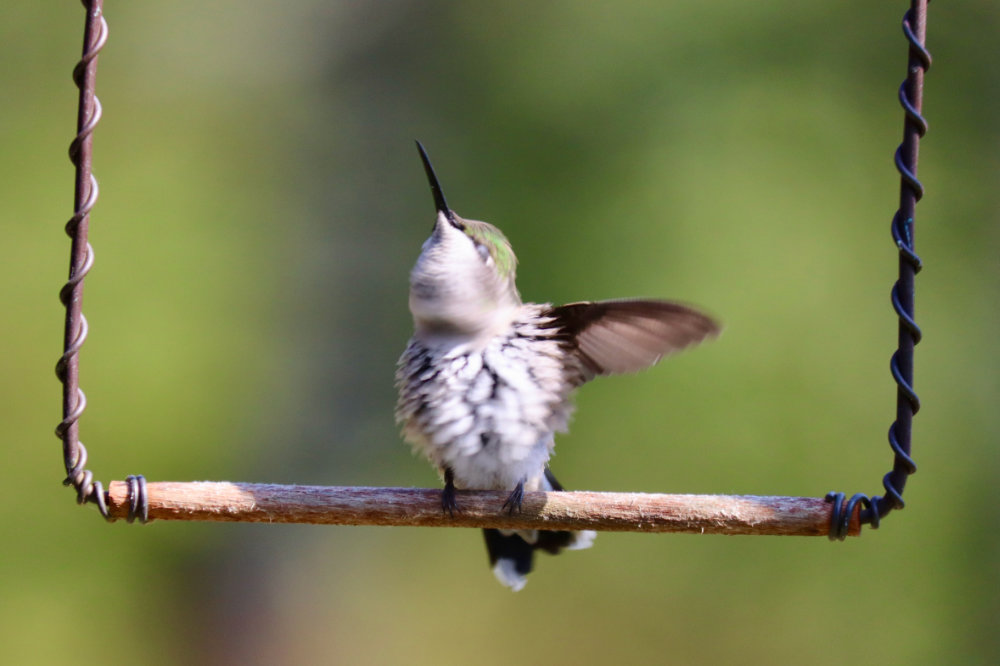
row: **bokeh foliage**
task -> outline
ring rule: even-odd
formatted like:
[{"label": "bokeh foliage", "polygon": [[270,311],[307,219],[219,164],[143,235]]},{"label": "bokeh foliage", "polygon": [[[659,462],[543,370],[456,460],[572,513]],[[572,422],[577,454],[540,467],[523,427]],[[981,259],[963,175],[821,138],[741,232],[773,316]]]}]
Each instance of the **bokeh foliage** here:
[{"label": "bokeh foliage", "polygon": [[[100,61],[98,89],[106,114],[96,136],[95,168],[103,189],[91,226],[97,261],[84,295],[92,336],[82,355],[82,383],[91,404],[81,426],[97,478],[218,479],[358,485],[436,485],[434,473],[400,444],[392,419],[394,363],[409,333],[405,280],[433,217],[413,138],[426,143],[455,210],[502,226],[520,256],[520,291],[530,301],[663,295],[705,305],[727,324],[722,339],[643,375],[598,381],[581,392],[572,433],[560,439],[554,467],[567,486],[601,490],[821,495],[828,490],[877,492],[891,459],[885,439],[895,400],[887,363],[896,337],[888,296],[896,266],[889,228],[899,184],[890,159],[903,129],[895,91],[906,70],[900,3],[597,2],[123,3],[108,1],[111,39]],[[541,561],[526,590],[512,596],[489,575],[479,535],[470,531],[175,524],[107,526],[59,486],[59,387],[52,373],[62,340],[57,290],[65,276],[69,243],[59,228],[71,213],[72,169],[64,154],[73,133],[76,96],[69,76],[80,49],[83,9],[73,3],[6,3],[0,9],[3,230],[0,419],[5,433],[0,612],[0,661],[14,664],[97,663],[113,656],[140,655],[144,663],[811,663],[994,663],[997,653],[997,380],[998,78],[994,55],[1000,17],[994,2],[933,3],[928,43],[935,56],[924,109],[931,122],[919,172],[929,192],[918,208],[917,247],[927,266],[918,278],[917,315],[927,337],[917,350],[916,475],[907,489],[908,508],[856,541],[602,534],[593,550]]]}]

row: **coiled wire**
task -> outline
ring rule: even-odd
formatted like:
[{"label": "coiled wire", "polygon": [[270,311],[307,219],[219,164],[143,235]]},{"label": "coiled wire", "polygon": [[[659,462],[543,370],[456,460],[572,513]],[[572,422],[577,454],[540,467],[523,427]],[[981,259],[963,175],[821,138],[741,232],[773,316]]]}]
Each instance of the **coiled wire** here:
[{"label": "coiled wire", "polygon": [[845,502],[845,493],[831,492],[825,498],[833,504],[829,536],[830,540],[843,540],[847,535],[853,512],[861,505],[860,522],[877,529],[882,518],[894,509],[902,509],[905,505],[902,496],[907,478],[918,469],[911,455],[912,418],[920,408],[920,401],[913,387],[913,349],[923,336],[914,318],[914,277],[922,267],[922,262],[914,250],[913,226],[915,205],[923,196],[925,190],[916,175],[919,141],[926,133],[928,125],[921,113],[924,74],[930,67],[932,59],[923,42],[926,31],[926,16],[927,0],[914,0],[902,21],[903,33],[909,45],[908,76],[899,89],[898,97],[905,114],[904,137],[895,154],[894,161],[901,178],[900,205],[892,220],[891,232],[899,254],[899,276],[891,291],[891,302],[899,320],[897,349],[890,359],[890,371],[897,386],[896,419],[889,428],[888,441],[894,456],[893,469],[883,477],[884,496],[867,496],[858,492]]},{"label": "coiled wire", "polygon": [[[76,135],[69,148],[69,158],[76,168],[76,179],[74,197],[74,213],[65,226],[65,231],[72,240],[69,278],[60,291],[60,300],[66,309],[63,353],[56,365],[56,374],[63,387],[63,418],[54,431],[62,441],[66,476],[62,484],[74,486],[79,504],[94,503],[105,518],[111,521],[103,486],[86,467],[88,456],[87,449],[79,439],[79,420],[86,408],[86,397],[79,385],[79,353],[88,335],[88,322],[82,311],[83,281],[94,265],[94,251],[88,241],[89,217],[99,195],[98,183],[92,172],[92,136],[102,116],[102,107],[95,93],[97,58],[107,41],[108,27],[103,15],[103,0],[82,0],[87,12],[85,27],[83,53],[73,72],[73,79],[80,92]],[[145,478],[132,476],[127,479],[129,503],[128,522],[148,520],[148,504],[145,491]]]}]

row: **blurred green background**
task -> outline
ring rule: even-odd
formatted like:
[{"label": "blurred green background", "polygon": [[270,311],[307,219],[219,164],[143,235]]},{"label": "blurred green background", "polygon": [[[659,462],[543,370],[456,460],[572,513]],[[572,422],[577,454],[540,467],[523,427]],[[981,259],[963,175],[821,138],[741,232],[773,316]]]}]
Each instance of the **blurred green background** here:
[{"label": "blurred green background", "polygon": [[[82,385],[90,401],[81,430],[96,477],[105,482],[139,472],[154,480],[212,479],[341,485],[437,486],[435,473],[400,442],[392,417],[394,364],[408,337],[407,274],[432,223],[432,204],[412,139],[427,144],[452,206],[462,215],[498,223],[519,254],[521,294],[536,302],[655,295],[702,304],[727,324],[723,338],[642,375],[598,381],[581,391],[572,432],[560,438],[553,469],[568,487],[593,490],[820,495],[829,490],[878,493],[892,459],[884,437],[895,409],[888,365],[897,326],[888,302],[897,256],[888,231],[899,188],[891,157],[903,130],[895,92],[905,73],[904,2],[507,2],[111,2],[105,7],[111,30],[97,79],[105,116],[96,134],[94,166],[102,191],[91,221],[96,260],[84,296],[92,334],[81,356]],[[996,664],[1000,545],[996,496],[998,414],[998,72],[995,60],[1000,11],[992,0],[931,6],[928,44],[935,56],[924,107],[932,127],[921,150],[917,245],[927,267],[917,281],[917,315],[926,337],[917,352],[917,388],[925,406],[915,420],[914,451],[920,470],[906,489],[907,509],[842,545],[821,539],[602,534],[592,550],[540,560],[526,590],[513,595],[494,581],[477,531],[437,529],[187,524],[108,525],[60,486],[59,387],[52,371],[63,341],[58,291],[67,274],[73,171],[65,153],[75,129],[76,92],[69,75],[79,56],[84,12],[78,3],[4,3],[0,9],[3,238],[0,415],[5,443],[0,502],[0,661],[11,664],[98,663],[132,656],[147,664],[204,663],[496,664],[500,663]]]}]

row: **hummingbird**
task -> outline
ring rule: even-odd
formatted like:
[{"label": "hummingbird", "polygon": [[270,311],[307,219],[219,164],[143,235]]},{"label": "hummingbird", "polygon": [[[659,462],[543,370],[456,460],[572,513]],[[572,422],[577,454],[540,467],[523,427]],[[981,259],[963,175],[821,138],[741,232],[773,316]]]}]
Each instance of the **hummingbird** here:
[{"label": "hummingbird", "polygon": [[[616,300],[559,305],[523,303],[515,283],[516,256],[502,231],[489,223],[460,217],[449,207],[424,147],[416,142],[433,197],[436,213],[433,228],[410,274],[409,303],[415,330],[397,365],[396,383],[399,393],[396,415],[405,439],[440,471],[444,484],[441,499],[442,510],[452,515],[459,510],[455,489],[481,489],[510,491],[499,511],[519,512],[525,491],[564,491],[548,467],[556,432],[566,432],[575,389],[598,376],[635,372],[656,364],[662,357],[718,335],[720,328],[712,318],[688,306],[664,300]],[[484,529],[484,536],[492,572],[501,583],[517,592],[525,585],[537,549],[551,554],[590,547],[597,533],[592,531],[509,530]]]}]

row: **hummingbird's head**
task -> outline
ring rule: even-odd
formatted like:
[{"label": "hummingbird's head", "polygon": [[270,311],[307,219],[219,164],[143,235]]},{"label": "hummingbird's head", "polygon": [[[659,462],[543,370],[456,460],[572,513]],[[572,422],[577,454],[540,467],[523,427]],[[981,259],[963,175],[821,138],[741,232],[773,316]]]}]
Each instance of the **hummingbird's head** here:
[{"label": "hummingbird's head", "polygon": [[417,142],[434,198],[437,214],[432,234],[423,245],[422,251],[411,273],[409,305],[418,332],[463,335],[474,335],[492,330],[509,322],[514,310],[521,302],[515,286],[516,258],[509,243],[500,230],[485,222],[462,219],[448,207],[425,151]]}]

